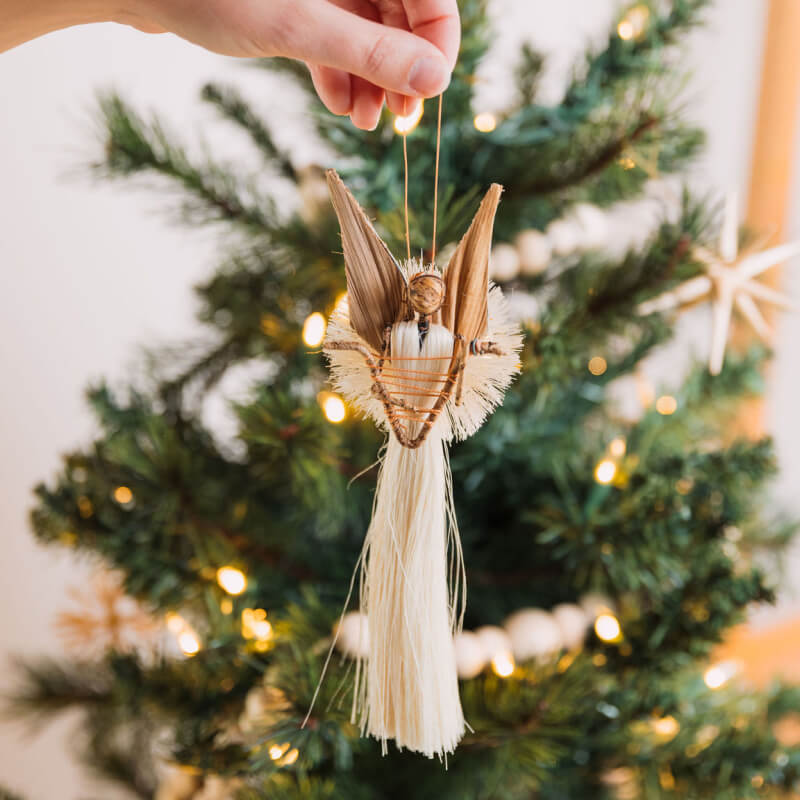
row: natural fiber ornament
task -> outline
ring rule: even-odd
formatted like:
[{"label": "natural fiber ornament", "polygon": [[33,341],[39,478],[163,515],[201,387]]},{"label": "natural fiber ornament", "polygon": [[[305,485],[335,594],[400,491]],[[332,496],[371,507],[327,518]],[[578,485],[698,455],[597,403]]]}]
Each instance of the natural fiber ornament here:
[{"label": "natural fiber ornament", "polygon": [[385,753],[387,740],[430,757],[453,752],[466,727],[459,698],[453,634],[460,629],[465,599],[464,569],[454,510],[446,443],[472,435],[498,403],[519,367],[521,336],[516,325],[508,322],[501,289],[489,285],[488,267],[493,224],[502,189],[493,184],[443,273],[414,259],[398,264],[336,172],[327,172],[328,185],[341,228],[348,292],[329,320],[324,347],[336,387],[350,403],[390,432],[379,475],[372,518],[360,560],[360,604],[370,631],[367,657],[357,665],[353,715],[367,734],[381,740]]}]

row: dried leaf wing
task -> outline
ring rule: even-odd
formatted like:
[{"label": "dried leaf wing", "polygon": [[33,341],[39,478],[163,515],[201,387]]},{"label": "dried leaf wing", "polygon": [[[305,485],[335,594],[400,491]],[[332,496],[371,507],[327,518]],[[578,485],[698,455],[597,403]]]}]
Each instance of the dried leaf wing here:
[{"label": "dried leaf wing", "polygon": [[446,289],[445,299],[441,309],[441,323],[455,334],[461,334],[467,343],[486,334],[488,319],[488,268],[494,221],[502,190],[500,184],[491,184],[470,226],[450,260],[444,274]]},{"label": "dried leaf wing", "polygon": [[350,322],[353,329],[376,350],[381,351],[384,329],[404,317],[405,280],[398,264],[364,212],[335,170],[328,170],[326,174],[331,199],[340,224],[347,282]]}]

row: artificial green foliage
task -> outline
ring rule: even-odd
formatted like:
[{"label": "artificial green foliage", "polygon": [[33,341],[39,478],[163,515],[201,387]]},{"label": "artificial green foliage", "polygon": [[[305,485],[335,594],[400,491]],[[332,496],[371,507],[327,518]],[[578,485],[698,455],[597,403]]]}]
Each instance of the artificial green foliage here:
[{"label": "artificial green foliage", "polygon": [[[673,319],[637,315],[635,307],[701,272],[694,248],[715,238],[715,202],[685,193],[677,214],[668,214],[644,243],[619,256],[588,253],[555,259],[553,268],[505,287],[535,296],[539,315],[527,326],[521,374],[500,408],[474,437],[452,449],[452,472],[468,575],[467,628],[496,623],[523,606],[549,609],[595,591],[611,599],[623,630],[620,641],[603,642],[590,630],[582,649],[520,666],[508,679],[487,671],[460,684],[471,731],[445,766],[362,738],[351,720],[353,662],[336,652],[305,726],[370,517],[382,435],[351,414],[338,426],[327,421],[317,400],[328,379],[322,356],[301,341],[302,326],[310,311],[329,313],[345,286],[336,217],[318,198],[325,164],[299,168],[240,89],[211,82],[201,97],[253,144],[253,163],[231,165],[195,152],[171,125],[109,93],[99,100],[106,152],[93,171],[108,179],[138,178],[175,192],[160,200],[188,227],[215,225],[221,234],[219,265],[196,290],[203,334],[190,344],[147,351],[148,375],[121,392],[99,383],[87,392],[99,426],[94,442],[66,456],[58,476],[37,487],[32,522],[38,540],[87,552],[121,574],[125,587],[157,620],[177,612],[198,632],[200,651],[182,658],[173,647],[105,652],[90,660],[25,662],[11,711],[41,723],[67,707],[85,710],[79,754],[96,772],[152,799],[166,760],[197,770],[198,783],[221,776],[238,800],[601,800],[627,797],[726,800],[772,796],[799,786],[800,751],[779,744],[772,725],[800,707],[798,690],[779,686],[760,694],[735,685],[712,692],[701,679],[713,648],[752,604],[772,601],[774,559],[795,532],[793,522],[764,511],[765,489],[776,468],[770,441],[731,440],[729,430],[742,398],[761,391],[764,349],[729,354],[722,374],[712,379],[702,364],[663,388],[677,400],[672,415],[646,408],[638,420],[621,418],[607,391],[671,336]],[[642,3],[647,24],[628,40],[613,28],[605,45],[579,61],[560,104],[542,105],[536,93],[546,58],[526,45],[519,57],[516,99],[489,134],[474,129],[472,102],[476,69],[492,41],[485,0],[463,0],[463,47],[452,85],[444,98],[439,245],[458,239],[490,182],[506,184],[495,237],[510,242],[522,229],[541,229],[579,202],[609,204],[638,197],[650,178],[687,170],[704,136],[682,119],[675,52],[685,32],[701,22],[706,0]],[[304,66],[273,59],[257,65],[295,82],[309,94],[309,121],[395,253],[404,250],[402,144],[387,115],[370,134],[326,113],[313,95]],[[408,137],[412,249],[430,251],[436,106],[429,100],[420,126]],[[222,378],[256,369],[249,394],[230,407],[236,436],[224,438],[204,422],[204,403],[219,391]],[[612,481],[601,485],[593,472],[615,436],[627,440]],[[215,579],[222,565],[233,565],[248,575],[244,593],[229,598]],[[254,609],[265,609],[272,635],[257,641],[241,620]],[[602,375],[587,370],[589,358],[603,355]]]}]

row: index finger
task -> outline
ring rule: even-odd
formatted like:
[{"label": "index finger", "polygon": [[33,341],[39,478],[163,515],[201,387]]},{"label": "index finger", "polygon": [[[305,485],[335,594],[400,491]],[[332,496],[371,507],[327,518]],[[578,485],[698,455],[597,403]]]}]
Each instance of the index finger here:
[{"label": "index finger", "polygon": [[411,32],[427,40],[435,46],[442,52],[451,68],[455,65],[460,45],[461,28],[457,0],[402,0]]}]

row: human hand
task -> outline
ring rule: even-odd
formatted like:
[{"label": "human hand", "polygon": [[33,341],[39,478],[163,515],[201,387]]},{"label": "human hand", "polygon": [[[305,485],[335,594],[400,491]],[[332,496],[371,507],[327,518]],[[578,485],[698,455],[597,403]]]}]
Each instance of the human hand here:
[{"label": "human hand", "polygon": [[372,130],[376,125],[385,99],[393,113],[411,114],[420,98],[439,95],[448,85],[460,45],[460,22],[456,0],[222,0],[23,0],[0,0],[0,52],[45,33],[72,25],[114,20],[153,34],[168,31],[220,54],[244,57],[282,56],[301,60],[308,64],[316,90],[324,104],[335,114],[349,114],[356,127]]},{"label": "human hand", "polygon": [[235,3],[230,0],[131,0],[130,8],[115,14],[115,19],[150,32],[169,31],[210,50],[232,56],[253,57],[282,56],[301,60],[308,64],[317,93],[329,110],[338,115],[348,114],[359,129],[375,128],[385,99],[393,113],[410,114],[421,97],[432,97],[447,87],[460,45],[460,22],[456,0],[241,0]]}]

